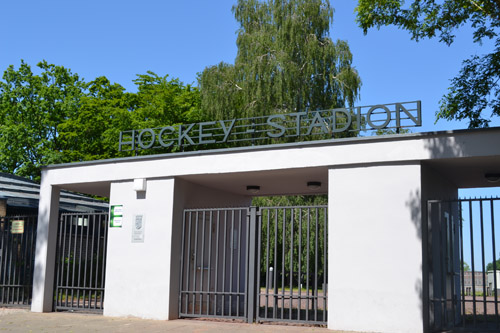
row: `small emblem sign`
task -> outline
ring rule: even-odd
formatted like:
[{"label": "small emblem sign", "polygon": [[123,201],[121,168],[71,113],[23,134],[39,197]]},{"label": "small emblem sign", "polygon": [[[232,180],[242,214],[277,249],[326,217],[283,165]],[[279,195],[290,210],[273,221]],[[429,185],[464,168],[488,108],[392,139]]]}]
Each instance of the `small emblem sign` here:
[{"label": "small emblem sign", "polygon": [[134,225],[132,231],[132,243],[143,243],[144,241],[145,220],[143,215],[136,215],[134,221],[135,219]]}]

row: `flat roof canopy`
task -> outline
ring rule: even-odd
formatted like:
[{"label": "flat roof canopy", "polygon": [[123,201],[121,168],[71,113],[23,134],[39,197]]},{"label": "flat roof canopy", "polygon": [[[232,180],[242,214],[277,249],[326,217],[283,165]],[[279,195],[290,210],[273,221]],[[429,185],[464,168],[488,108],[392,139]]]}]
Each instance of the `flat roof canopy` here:
[{"label": "flat roof canopy", "polygon": [[[484,173],[500,173],[500,128],[488,128],[483,129],[349,138],[214,150],[142,156],[105,160],[53,165],[44,168],[42,172],[43,180],[54,186],[73,191],[109,197],[109,189],[112,182],[126,181],[137,178],[160,178],[177,177],[201,185],[237,194],[249,194],[246,190],[246,185],[256,185],[261,186],[260,195],[327,194],[328,168],[368,167],[372,165],[403,163],[427,164],[461,188],[486,187],[497,187],[500,183],[490,183],[484,178]],[[314,191],[308,189],[306,183],[310,181],[318,181],[325,185]]]}]

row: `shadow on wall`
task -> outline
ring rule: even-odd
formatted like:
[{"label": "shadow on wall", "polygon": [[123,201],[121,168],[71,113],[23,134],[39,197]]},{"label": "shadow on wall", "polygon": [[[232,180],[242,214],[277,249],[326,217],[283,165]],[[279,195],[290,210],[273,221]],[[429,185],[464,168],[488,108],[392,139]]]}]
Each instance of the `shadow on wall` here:
[{"label": "shadow on wall", "polygon": [[465,150],[464,143],[459,141],[453,137],[436,136],[425,140],[424,147],[430,152],[430,158],[441,158],[460,157],[465,155]]},{"label": "shadow on wall", "polygon": [[[409,197],[405,204],[408,209],[410,213],[411,219],[415,227],[417,236],[420,241],[422,241],[422,220],[421,216],[422,212],[421,202],[421,194],[419,189],[410,192]],[[415,282],[414,289],[418,296],[420,300],[420,307],[421,317],[424,321],[424,312],[423,301],[424,303],[423,294],[423,283],[422,278],[418,278]],[[420,265],[420,269],[422,272],[422,265]]]}]

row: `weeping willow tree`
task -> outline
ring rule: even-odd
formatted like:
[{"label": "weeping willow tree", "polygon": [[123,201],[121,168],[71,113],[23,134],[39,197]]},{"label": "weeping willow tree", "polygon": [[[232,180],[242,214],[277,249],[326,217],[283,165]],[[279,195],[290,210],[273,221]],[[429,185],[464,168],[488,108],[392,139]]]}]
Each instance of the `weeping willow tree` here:
[{"label": "weeping willow tree", "polygon": [[327,0],[270,0],[266,2],[255,0],[239,0],[231,9],[240,26],[237,39],[238,50],[234,65],[225,63],[207,67],[198,77],[201,94],[201,105],[203,111],[209,119],[226,119],[261,116],[271,114],[321,110],[348,106],[352,106],[358,97],[361,81],[357,72],[352,66],[352,55],[346,41],[339,40],[335,42],[329,37],[329,31],[333,16],[333,9]]}]

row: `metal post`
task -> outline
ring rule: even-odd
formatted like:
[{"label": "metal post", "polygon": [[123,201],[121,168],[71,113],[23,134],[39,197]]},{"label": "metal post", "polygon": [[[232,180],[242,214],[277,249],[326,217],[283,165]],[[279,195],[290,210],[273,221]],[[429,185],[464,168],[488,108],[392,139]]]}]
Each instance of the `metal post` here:
[{"label": "metal post", "polygon": [[255,317],[255,304],[256,284],[256,269],[257,265],[256,260],[256,243],[257,221],[258,215],[257,207],[250,207],[248,211],[249,223],[249,240],[248,249],[249,253],[248,270],[248,294],[247,292],[248,305],[247,322],[252,323]]}]

